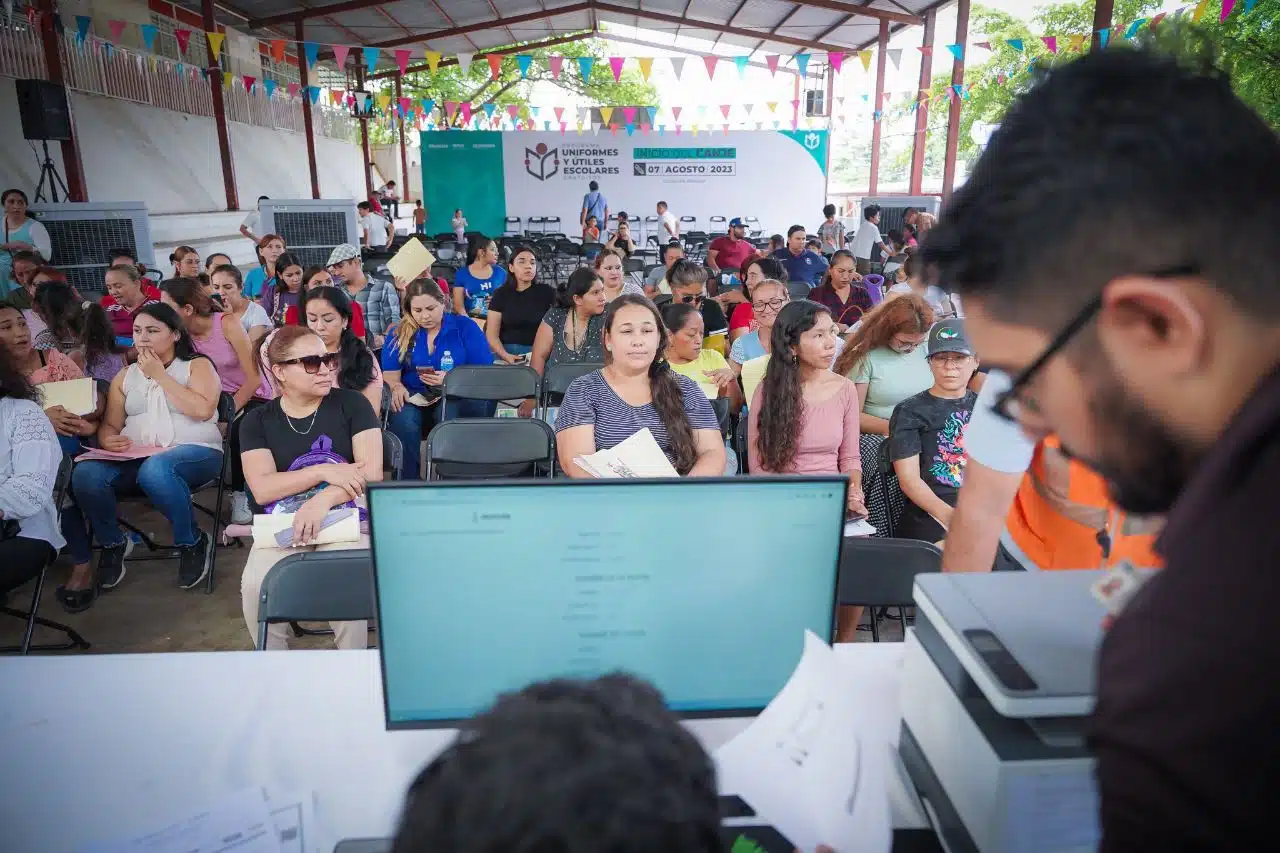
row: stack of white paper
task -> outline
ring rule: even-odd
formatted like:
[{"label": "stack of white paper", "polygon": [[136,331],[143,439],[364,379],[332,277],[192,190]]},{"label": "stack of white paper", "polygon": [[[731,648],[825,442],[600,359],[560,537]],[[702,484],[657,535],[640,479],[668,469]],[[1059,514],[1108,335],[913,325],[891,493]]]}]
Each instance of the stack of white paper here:
[{"label": "stack of white paper", "polygon": [[574,458],[575,464],[597,478],[632,478],[677,477],[678,474],[646,427],[612,448],[602,450],[588,456],[578,456]]},{"label": "stack of white paper", "polygon": [[82,417],[96,412],[98,403],[97,386],[95,380],[90,377],[70,380],[40,384],[38,389],[42,397],[44,410],[59,405],[72,414]]}]

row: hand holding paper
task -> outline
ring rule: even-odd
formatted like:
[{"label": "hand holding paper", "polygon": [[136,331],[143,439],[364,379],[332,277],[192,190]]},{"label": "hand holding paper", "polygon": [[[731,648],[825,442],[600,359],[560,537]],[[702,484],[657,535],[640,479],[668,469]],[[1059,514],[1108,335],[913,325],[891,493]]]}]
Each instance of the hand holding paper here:
[{"label": "hand holding paper", "polygon": [[596,478],[630,478],[675,477],[679,475],[646,427],[613,447],[585,456],[575,457],[574,463]]},{"label": "hand holding paper", "polygon": [[417,237],[413,237],[405,243],[387,263],[387,269],[394,277],[410,282],[417,278],[432,267],[436,260],[432,254],[421,242]]}]

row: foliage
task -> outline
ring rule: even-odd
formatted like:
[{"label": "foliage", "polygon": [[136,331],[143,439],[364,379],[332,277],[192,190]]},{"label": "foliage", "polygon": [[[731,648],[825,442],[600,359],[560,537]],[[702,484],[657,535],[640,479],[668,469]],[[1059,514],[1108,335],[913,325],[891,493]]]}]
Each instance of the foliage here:
[{"label": "foliage", "polygon": [[[614,80],[603,42],[597,38],[528,50],[533,60],[527,79],[521,79],[515,54],[504,55],[498,79],[493,79],[488,61],[483,54],[477,54],[466,74],[456,65],[439,67],[435,75],[426,70],[407,75],[402,82],[402,94],[416,103],[426,99],[436,100],[443,120],[443,106],[446,101],[471,102],[474,112],[480,112],[484,104],[493,103],[501,112],[511,105],[519,106],[521,116],[526,116],[534,88],[540,84],[551,83],[595,105],[656,105],[658,101],[656,90],[644,81],[637,70],[626,68],[618,82]],[[371,123],[371,138],[379,142],[395,141],[394,131]],[[588,80],[584,82],[579,72],[578,57],[594,56],[596,61]],[[547,66],[550,56],[564,56],[562,73],[554,80]],[[394,83],[383,79],[383,92],[390,92]],[[460,110],[454,117],[453,126],[460,126],[462,119]]]}]

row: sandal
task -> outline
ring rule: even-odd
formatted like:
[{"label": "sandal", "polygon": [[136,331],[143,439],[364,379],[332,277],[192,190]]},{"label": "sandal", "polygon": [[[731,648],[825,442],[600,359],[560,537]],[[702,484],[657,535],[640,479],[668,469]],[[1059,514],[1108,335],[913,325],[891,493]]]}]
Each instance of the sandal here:
[{"label": "sandal", "polygon": [[88,610],[94,603],[99,593],[98,587],[96,583],[85,589],[68,589],[60,584],[55,591],[55,596],[63,609],[69,613],[79,613]]}]

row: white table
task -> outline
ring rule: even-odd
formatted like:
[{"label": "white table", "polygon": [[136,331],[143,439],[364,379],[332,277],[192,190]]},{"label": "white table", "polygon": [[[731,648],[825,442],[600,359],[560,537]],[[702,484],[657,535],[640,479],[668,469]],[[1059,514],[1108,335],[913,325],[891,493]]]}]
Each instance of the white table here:
[{"label": "white table", "polygon": [[[0,850],[70,853],[90,840],[128,836],[169,818],[191,813],[226,795],[248,787],[265,787],[272,795],[315,791],[318,850],[328,853],[339,838],[391,835],[404,790],[424,764],[452,739],[452,730],[385,731],[377,651],[326,650],[0,658]],[[856,680],[858,669],[899,667],[901,644],[860,644],[837,647]],[[896,828],[926,827],[919,802],[904,783],[899,765],[889,783]],[[750,721],[744,718],[692,721],[690,727],[710,751],[729,739]],[[868,695],[865,701],[881,704],[898,720],[897,695]],[[887,749],[896,730],[883,735]]]}]

